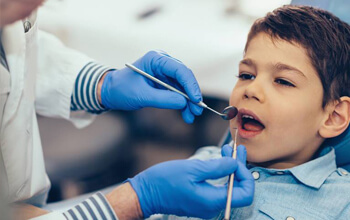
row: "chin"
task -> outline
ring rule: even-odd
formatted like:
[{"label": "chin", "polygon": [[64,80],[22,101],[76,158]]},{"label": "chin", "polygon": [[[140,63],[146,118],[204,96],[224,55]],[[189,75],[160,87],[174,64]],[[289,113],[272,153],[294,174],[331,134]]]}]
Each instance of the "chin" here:
[{"label": "chin", "polygon": [[248,146],[246,147],[247,153],[247,162],[252,163],[265,163],[271,160],[273,158],[269,158],[269,155],[265,155],[265,153],[264,152],[260,152],[256,149],[253,149]]},{"label": "chin", "polygon": [[268,161],[269,160],[261,157],[262,156],[256,155],[251,155],[247,154],[247,162],[250,163],[258,164],[260,163],[264,163]]}]

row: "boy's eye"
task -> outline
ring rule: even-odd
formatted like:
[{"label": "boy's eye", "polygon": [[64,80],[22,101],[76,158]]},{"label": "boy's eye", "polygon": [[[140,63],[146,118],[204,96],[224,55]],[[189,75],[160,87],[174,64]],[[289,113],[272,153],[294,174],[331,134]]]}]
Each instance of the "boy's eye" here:
[{"label": "boy's eye", "polygon": [[239,78],[242,80],[251,80],[255,79],[255,76],[251,74],[247,73],[240,73],[238,77]]},{"label": "boy's eye", "polygon": [[291,87],[295,87],[295,85],[286,80],[282,79],[276,79],[275,81],[276,83],[281,85],[284,86]]}]

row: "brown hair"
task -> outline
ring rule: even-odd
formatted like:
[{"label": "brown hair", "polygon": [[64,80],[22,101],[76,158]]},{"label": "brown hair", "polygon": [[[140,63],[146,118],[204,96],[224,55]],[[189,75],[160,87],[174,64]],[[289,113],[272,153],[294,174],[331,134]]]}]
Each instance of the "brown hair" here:
[{"label": "brown hair", "polygon": [[268,13],[265,17],[256,20],[250,30],[245,48],[245,52],[250,42],[258,33],[263,32],[269,35],[273,39],[281,39],[291,43],[298,44],[306,49],[309,57],[321,80],[323,87],[323,103],[322,107],[325,107],[329,101],[336,100],[343,96],[350,96],[350,58],[349,54],[350,50],[350,26],[329,12],[319,9],[307,6],[295,6],[287,5],[276,9],[272,12]]}]

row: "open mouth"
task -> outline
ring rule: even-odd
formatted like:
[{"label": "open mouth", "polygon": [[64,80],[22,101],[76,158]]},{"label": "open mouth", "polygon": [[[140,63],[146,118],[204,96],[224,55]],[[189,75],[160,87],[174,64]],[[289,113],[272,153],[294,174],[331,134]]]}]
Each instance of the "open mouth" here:
[{"label": "open mouth", "polygon": [[242,130],[250,132],[258,132],[262,131],[265,127],[264,125],[256,115],[249,111],[245,110],[240,110],[239,112],[238,119],[238,123],[239,123]]}]

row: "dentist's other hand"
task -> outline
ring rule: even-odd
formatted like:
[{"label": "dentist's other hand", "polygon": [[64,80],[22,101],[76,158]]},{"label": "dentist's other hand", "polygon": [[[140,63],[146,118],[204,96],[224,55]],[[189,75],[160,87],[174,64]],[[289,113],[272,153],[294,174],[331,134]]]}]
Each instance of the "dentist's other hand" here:
[{"label": "dentist's other hand", "polygon": [[[203,109],[189,101],[182,96],[174,92],[168,90],[126,67],[122,69],[108,72],[104,77],[101,90],[101,101],[104,106],[110,109],[127,110],[136,110],[145,107],[150,107],[172,109],[182,109],[182,115],[185,122],[192,123],[195,115],[200,115]],[[164,52],[156,51],[150,51],[145,55],[134,63],[136,67],[150,74],[164,82],[171,85],[176,88],[183,91],[189,96],[192,101],[197,102],[202,100],[201,92],[198,84],[191,70],[179,61],[173,58]]]},{"label": "dentist's other hand", "polygon": [[[227,185],[218,186],[214,186],[206,182],[207,179],[215,179],[223,177],[235,172],[235,182],[233,192],[232,207],[238,207],[250,205],[252,201],[254,192],[254,181],[249,171],[240,161],[227,157],[206,161],[196,160],[178,160],[161,163],[148,169],[129,180],[138,197],[144,219],[153,214],[159,213],[166,214],[174,214],[180,216],[188,216],[204,218],[210,218],[215,216],[221,211],[225,209],[227,196]],[[239,148],[240,152],[245,148]]]},{"label": "dentist's other hand", "polygon": [[[237,148],[237,158],[241,163],[245,165],[246,164],[246,160],[247,154],[245,146],[241,145],[240,144]],[[232,157],[233,152],[233,148],[228,144],[227,144],[222,147],[221,152],[222,157]]]}]

